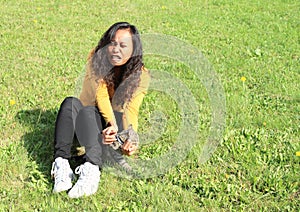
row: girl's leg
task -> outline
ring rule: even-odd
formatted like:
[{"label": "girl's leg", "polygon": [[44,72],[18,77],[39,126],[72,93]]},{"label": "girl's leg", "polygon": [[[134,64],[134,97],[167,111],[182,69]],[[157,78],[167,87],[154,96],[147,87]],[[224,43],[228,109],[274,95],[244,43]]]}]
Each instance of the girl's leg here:
[{"label": "girl's leg", "polygon": [[67,97],[63,102],[60,107],[57,117],[55,128],[55,150],[54,154],[55,160],[52,165],[51,175],[54,177],[54,185],[53,192],[59,192],[67,190],[71,188],[72,184],[73,172],[69,164],[68,160],[71,156],[71,147],[73,142],[74,132],[74,122],[80,109],[83,107],[80,101],[76,98],[72,97]]},{"label": "girl's leg", "polygon": [[[76,134],[80,144],[85,147],[86,155],[85,155],[87,162],[100,166],[101,168],[104,162],[110,162],[117,163],[124,168],[129,170],[130,168],[120,151],[116,151],[108,145],[102,143],[102,131],[105,126],[105,122],[102,116],[101,116],[97,107],[84,107],[79,113],[77,117],[75,128]],[[122,116],[123,114],[119,112],[114,112],[118,126],[119,132],[123,130]]]},{"label": "girl's leg", "polygon": [[[102,143],[102,131],[105,126],[105,122],[103,118],[100,114],[97,107],[90,106],[82,108],[78,113],[75,125],[75,132],[80,144],[85,147],[85,152],[86,162],[80,166],[75,169],[75,173],[80,175],[77,182],[68,193],[68,196],[72,198],[78,198],[84,196],[88,196],[93,194],[97,191],[100,179],[101,173],[99,169],[103,164],[103,157],[109,149],[113,150],[109,146]],[[116,161],[121,165],[123,161],[127,164],[120,153],[112,155],[115,161]]]},{"label": "girl's leg", "polygon": [[86,162],[80,166],[75,169],[75,173],[79,174],[79,178],[77,182],[68,193],[69,198],[78,198],[84,196],[88,196],[93,194],[97,191],[100,179],[101,173],[99,169],[102,165],[102,148],[100,144],[101,140],[102,140],[101,133],[104,125],[102,124],[101,117],[96,107],[89,106],[81,109],[78,114],[75,125],[75,130],[77,138],[80,144],[85,147],[85,154]]},{"label": "girl's leg", "polygon": [[79,99],[78,99],[74,97],[67,97],[63,102],[60,107],[57,117],[55,128],[55,135],[54,144],[55,142],[54,158],[62,157],[67,159],[71,157],[71,149],[73,141],[74,136],[75,122],[77,116],[79,112],[83,107],[83,106]]},{"label": "girl's leg", "polygon": [[[116,162],[121,165],[125,162],[123,157],[120,151],[116,151],[109,146],[110,145],[103,144],[102,139],[102,131],[105,126],[105,122],[102,116],[101,116],[97,107],[84,107],[79,113],[76,122],[75,128],[76,134],[80,144],[85,147],[86,155],[86,160],[91,163],[97,165],[101,168],[105,161]],[[118,126],[120,132],[123,130],[122,117],[122,113],[118,112],[114,112]]]},{"label": "girl's leg", "polygon": [[97,107],[91,106],[87,106],[80,110],[76,120],[75,129],[76,135],[79,141],[80,145],[85,147],[86,156],[86,161],[98,166],[101,167],[103,162],[102,159],[103,148],[102,147],[102,135],[101,133],[103,129],[105,123],[98,110]]}]

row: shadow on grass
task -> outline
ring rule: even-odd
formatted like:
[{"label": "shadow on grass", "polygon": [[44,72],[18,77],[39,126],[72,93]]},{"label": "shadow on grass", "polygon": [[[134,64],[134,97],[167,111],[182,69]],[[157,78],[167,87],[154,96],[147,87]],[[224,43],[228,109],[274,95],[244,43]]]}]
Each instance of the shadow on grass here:
[{"label": "shadow on grass", "polygon": [[[51,178],[50,173],[53,160],[54,153],[54,135],[55,123],[58,110],[49,110],[36,109],[32,110],[22,110],[17,113],[16,118],[21,124],[23,126],[27,129],[27,133],[22,136],[23,144],[27,151],[30,159],[35,161],[38,166],[40,172],[42,172],[47,178],[50,182]],[[82,162],[82,157],[73,157],[71,161],[70,160],[71,167],[75,167]],[[78,145],[76,141],[74,146]]]},{"label": "shadow on grass", "polygon": [[53,160],[54,138],[54,131],[55,123],[57,112],[56,110],[49,110],[35,109],[33,110],[22,110],[17,113],[16,118],[22,126],[28,129],[26,135],[25,133],[22,137],[23,144],[26,149],[28,153],[28,157],[32,160],[36,161],[40,171],[44,174],[50,178],[50,174],[51,164]]}]

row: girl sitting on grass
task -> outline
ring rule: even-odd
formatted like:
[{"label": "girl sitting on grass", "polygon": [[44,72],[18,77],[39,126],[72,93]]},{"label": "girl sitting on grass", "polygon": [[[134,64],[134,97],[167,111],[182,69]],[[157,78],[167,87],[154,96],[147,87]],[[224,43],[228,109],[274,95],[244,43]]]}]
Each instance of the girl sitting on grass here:
[{"label": "girl sitting on grass", "polygon": [[[149,85],[150,77],[148,72],[144,67],[142,59],[142,46],[138,30],[132,25],[126,22],[119,22],[111,26],[103,35],[95,49],[93,49],[88,58],[88,62],[82,90],[79,99],[74,97],[67,97],[61,104],[57,117],[55,128],[55,138],[54,161],[52,167],[51,173],[54,178],[54,187],[53,192],[59,192],[71,189],[68,193],[69,197],[73,198],[77,198],[94,194],[97,190],[100,179],[101,169],[106,154],[110,152],[114,161],[122,166],[129,168],[121,153],[131,155],[136,151],[137,147],[131,143],[127,142],[122,146],[122,152],[114,151],[109,144],[116,140],[116,134],[131,125],[136,132],[138,125],[138,116],[139,108]],[[81,146],[85,146],[85,163],[75,169],[75,173],[79,175],[79,179],[73,187],[72,182],[74,174],[70,166],[68,161],[71,157],[71,150],[74,136],[76,136]]]}]

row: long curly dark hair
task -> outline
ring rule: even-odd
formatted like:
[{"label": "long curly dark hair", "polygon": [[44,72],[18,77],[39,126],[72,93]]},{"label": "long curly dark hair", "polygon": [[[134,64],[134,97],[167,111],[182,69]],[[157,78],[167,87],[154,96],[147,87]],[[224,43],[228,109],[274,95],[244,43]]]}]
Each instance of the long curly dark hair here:
[{"label": "long curly dark hair", "polygon": [[[142,46],[139,33],[136,27],[126,22],[119,22],[114,24],[104,33],[95,49],[95,52],[92,58],[92,69],[98,81],[104,80],[108,87],[108,89],[112,89],[116,91],[113,99],[114,103],[119,106],[123,107],[125,102],[129,102],[134,92],[137,88],[140,80],[140,76],[142,72],[143,62],[143,57]],[[114,39],[116,32],[121,29],[129,29],[132,36],[133,46],[133,52],[130,59],[123,66],[114,67],[109,63],[107,49],[111,42],[113,38]],[[122,73],[117,79],[116,74],[117,69]]]}]

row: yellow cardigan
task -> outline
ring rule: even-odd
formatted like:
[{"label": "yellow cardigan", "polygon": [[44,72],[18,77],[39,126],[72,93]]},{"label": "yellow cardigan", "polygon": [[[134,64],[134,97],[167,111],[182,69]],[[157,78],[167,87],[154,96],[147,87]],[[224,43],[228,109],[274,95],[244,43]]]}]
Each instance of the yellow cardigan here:
[{"label": "yellow cardigan", "polygon": [[123,128],[126,130],[131,123],[133,128],[136,132],[138,128],[138,115],[140,106],[146,93],[149,86],[150,80],[150,75],[147,69],[142,68],[142,73],[140,76],[140,82],[138,87],[132,96],[131,100],[123,105],[123,108],[112,105],[111,100],[113,96],[112,92],[109,92],[106,83],[102,81],[98,83],[95,76],[92,74],[91,59],[94,52],[93,50],[88,57],[88,63],[86,72],[81,93],[79,98],[84,106],[97,106],[101,114],[105,120],[106,124],[109,122],[116,123],[113,111],[123,112]]}]

